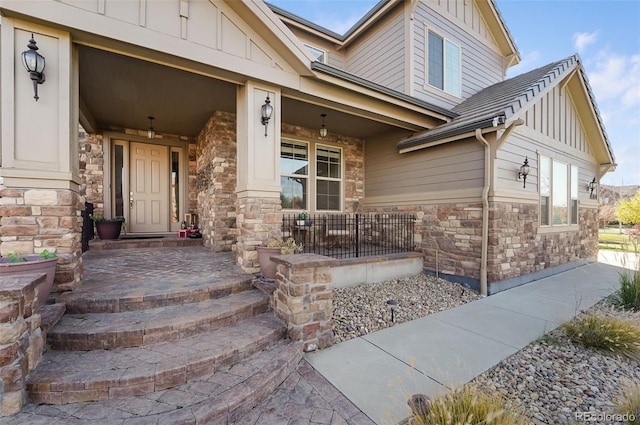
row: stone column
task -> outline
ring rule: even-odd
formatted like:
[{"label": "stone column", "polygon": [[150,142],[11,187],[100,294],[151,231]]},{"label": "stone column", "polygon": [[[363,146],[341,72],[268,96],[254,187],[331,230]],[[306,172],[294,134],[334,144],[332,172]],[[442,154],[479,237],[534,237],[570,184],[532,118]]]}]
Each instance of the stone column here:
[{"label": "stone column", "polygon": [[[12,252],[17,254],[36,253],[45,249],[57,252],[60,258],[56,280],[58,290],[72,289],[79,281],[81,270],[81,213],[83,201],[79,194],[78,123],[78,69],[77,52],[72,45],[70,34],[62,30],[4,16],[0,28],[0,89],[1,93],[0,126],[2,133],[0,140],[0,255]],[[33,36],[41,53],[46,59],[45,75],[47,80],[38,86],[38,100],[34,99],[34,89],[29,75],[22,65],[21,56]]]},{"label": "stone column", "polygon": [[331,267],[336,265],[338,260],[314,254],[295,254],[272,257],[277,264],[276,286],[273,298],[275,314],[287,324],[289,338],[293,341],[303,341],[305,351],[313,351],[318,348],[322,349],[332,345],[336,341],[333,332],[332,278]]},{"label": "stone column", "polygon": [[[237,103],[237,177],[236,223],[238,230],[238,238],[236,246],[238,264],[247,272],[257,272],[259,268],[255,246],[266,244],[270,238],[281,238],[281,227],[282,219],[280,195],[280,170],[279,166],[280,156],[281,111],[280,94],[278,89],[262,86],[250,82],[238,88]],[[274,113],[266,126],[261,123],[261,108],[268,97]]]}]

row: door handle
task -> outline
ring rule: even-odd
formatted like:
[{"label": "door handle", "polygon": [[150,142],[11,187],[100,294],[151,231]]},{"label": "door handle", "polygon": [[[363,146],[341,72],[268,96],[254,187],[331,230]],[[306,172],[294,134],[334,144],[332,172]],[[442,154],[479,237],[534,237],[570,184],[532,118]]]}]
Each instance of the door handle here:
[{"label": "door handle", "polygon": [[130,198],[129,200],[130,204],[130,208],[133,208],[134,206],[133,192],[130,192]]}]

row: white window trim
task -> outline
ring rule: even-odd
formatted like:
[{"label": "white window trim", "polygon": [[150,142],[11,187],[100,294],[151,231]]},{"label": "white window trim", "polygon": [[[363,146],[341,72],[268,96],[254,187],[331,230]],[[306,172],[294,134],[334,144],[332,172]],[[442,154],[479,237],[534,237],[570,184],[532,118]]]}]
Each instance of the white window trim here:
[{"label": "white window trim", "polygon": [[[578,185],[579,183],[579,167],[571,163],[555,159],[547,155],[538,154],[538,164],[542,163],[539,158],[544,157],[550,160],[550,185],[548,197],[549,197],[549,210],[548,225],[541,225],[541,216],[538,220],[538,227],[539,233],[549,233],[567,231],[578,231],[580,226],[579,208],[579,189],[578,192],[577,204],[578,212],[578,224],[571,224],[572,208],[572,200],[577,198],[572,198],[571,193],[571,183],[572,185],[571,169],[576,167],[578,176]],[[554,162],[561,163],[567,165],[567,224],[553,225],[553,188],[554,184],[553,167]],[[540,189],[541,185],[540,179],[542,174],[539,170],[538,175],[538,200],[539,210],[541,213],[541,204],[540,200],[542,196]]]},{"label": "white window trim", "polygon": [[[308,160],[309,164],[307,177],[308,181],[308,194],[307,192],[308,202],[307,209],[282,209],[283,213],[298,213],[305,211],[312,213],[339,213],[344,211],[344,201],[345,195],[344,191],[345,183],[345,165],[344,150],[342,146],[324,142],[313,141],[283,136],[280,142],[289,142],[307,145]],[[336,181],[340,180],[340,201],[339,210],[317,210],[316,199],[316,193],[317,171],[316,167],[317,149],[318,146],[322,146],[329,147],[340,150],[341,159],[340,170],[341,179],[321,177],[322,180]],[[293,175],[280,172],[282,176],[291,176]]]},{"label": "white window trim", "polygon": [[[438,31],[431,29],[425,24],[424,29],[424,89],[429,90],[434,90],[439,93],[443,93],[456,99],[462,99],[462,46],[458,43],[455,42]],[[429,83],[429,31],[442,38],[443,42],[443,66],[442,70],[443,76],[443,88],[441,88],[434,86]],[[447,41],[458,47],[458,54],[460,66],[459,73],[458,84],[460,88],[460,93],[458,94],[451,93],[445,90],[447,77],[446,68],[447,64],[446,43]]]},{"label": "white window trim", "polygon": [[327,65],[328,56],[328,52],[324,49],[322,49],[318,47],[307,43],[303,43],[304,46],[308,49],[316,50],[320,52],[323,52],[323,56],[322,54],[323,60],[321,61],[317,61]]}]

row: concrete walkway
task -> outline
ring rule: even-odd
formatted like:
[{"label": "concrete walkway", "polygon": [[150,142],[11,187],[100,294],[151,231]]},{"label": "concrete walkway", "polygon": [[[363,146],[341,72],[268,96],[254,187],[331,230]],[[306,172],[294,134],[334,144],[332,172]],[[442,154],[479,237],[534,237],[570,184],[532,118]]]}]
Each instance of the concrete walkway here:
[{"label": "concrete walkway", "polygon": [[583,266],[452,309],[344,342],[325,350],[307,354],[306,360],[365,414],[379,425],[396,424],[409,415],[406,401],[411,393],[419,393],[435,396],[472,379],[543,335],[609,295],[618,287],[618,273],[625,267],[630,268],[638,264],[638,256],[602,252],[598,262]]}]

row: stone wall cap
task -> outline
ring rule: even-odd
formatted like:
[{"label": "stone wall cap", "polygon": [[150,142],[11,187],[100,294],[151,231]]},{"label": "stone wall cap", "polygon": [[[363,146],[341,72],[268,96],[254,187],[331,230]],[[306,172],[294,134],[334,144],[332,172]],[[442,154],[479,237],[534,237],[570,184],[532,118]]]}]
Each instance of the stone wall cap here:
[{"label": "stone wall cap", "polygon": [[22,296],[42,283],[46,280],[46,273],[31,273],[9,274],[2,274],[2,285],[0,288],[0,297],[15,297]]},{"label": "stone wall cap", "polygon": [[305,254],[276,255],[271,257],[271,260],[279,264],[283,264],[291,268],[329,267],[336,267],[340,262],[336,259],[312,253]]}]

